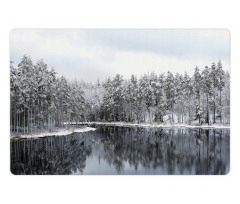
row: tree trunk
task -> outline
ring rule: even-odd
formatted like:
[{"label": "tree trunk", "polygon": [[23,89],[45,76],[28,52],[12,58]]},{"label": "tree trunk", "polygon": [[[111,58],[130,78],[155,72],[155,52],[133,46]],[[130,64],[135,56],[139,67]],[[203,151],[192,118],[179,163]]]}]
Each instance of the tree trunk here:
[{"label": "tree trunk", "polygon": [[215,106],[215,93],[214,96],[214,110],[213,121],[214,125],[216,121],[215,120],[216,107]]},{"label": "tree trunk", "polygon": [[23,131],[25,135],[25,108],[24,106],[23,119]]},{"label": "tree trunk", "polygon": [[199,92],[199,102],[198,100],[199,104],[199,124],[201,123],[201,111],[200,110],[201,110],[200,106],[201,96]]},{"label": "tree trunk", "polygon": [[189,106],[189,123],[191,123],[191,115],[190,102],[190,97],[188,98]]},{"label": "tree trunk", "polygon": [[210,125],[209,121],[210,123],[209,118],[209,104],[208,93],[207,96],[207,121],[208,125]]},{"label": "tree trunk", "polygon": [[221,89],[220,91],[220,122],[222,125],[222,110],[221,97]]}]

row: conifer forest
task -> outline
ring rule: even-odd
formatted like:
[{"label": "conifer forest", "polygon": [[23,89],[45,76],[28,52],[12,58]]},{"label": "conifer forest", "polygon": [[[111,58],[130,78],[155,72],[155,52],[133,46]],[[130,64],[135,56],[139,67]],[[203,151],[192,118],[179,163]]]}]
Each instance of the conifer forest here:
[{"label": "conifer forest", "polygon": [[70,80],[57,74],[54,68],[50,68],[42,59],[33,64],[30,56],[24,55],[21,61],[16,67],[10,61],[10,98],[11,102],[10,107],[10,128],[12,133],[32,133],[38,130],[45,130],[52,131],[57,127],[62,127],[67,123],[90,122],[114,122],[162,124],[184,124],[193,125],[230,124],[230,74],[222,68],[222,64],[220,60],[204,67],[193,67],[194,71],[194,75],[184,74],[174,74],[169,71],[164,73],[159,70],[159,72],[150,72],[143,75],[139,76],[133,74],[129,79],[119,74],[101,81],[96,78],[96,82],[89,82],[82,80]]}]

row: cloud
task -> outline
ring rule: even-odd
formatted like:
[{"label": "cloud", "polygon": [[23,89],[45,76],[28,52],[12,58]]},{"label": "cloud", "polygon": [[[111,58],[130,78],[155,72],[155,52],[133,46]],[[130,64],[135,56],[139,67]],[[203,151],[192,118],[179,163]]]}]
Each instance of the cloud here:
[{"label": "cloud", "polygon": [[78,58],[92,58],[92,60],[95,56],[95,54],[94,50],[91,50],[81,46],[77,47],[76,46],[72,46],[67,40],[59,38],[49,38],[45,41],[44,41],[41,47],[42,53],[43,51],[50,55],[61,56],[59,57]]},{"label": "cloud", "polygon": [[60,32],[60,30],[54,31],[56,30],[31,30],[25,29],[23,30],[13,30],[10,34],[10,45],[11,51],[17,53],[21,53],[26,52],[26,54],[34,55],[49,56],[55,56],[69,58],[94,58],[95,51],[86,47],[80,40],[82,39],[80,35],[79,37],[78,43],[75,43],[70,40],[77,37],[71,32],[67,32],[71,35],[61,35],[67,31]]},{"label": "cloud", "polygon": [[[117,72],[124,73],[124,75],[129,77],[133,74],[142,75],[145,73],[154,71],[156,73],[165,73],[169,70],[175,74],[178,73],[183,74],[186,72],[192,75],[195,67],[198,66],[202,71],[205,66],[211,66],[212,61],[218,62],[218,58],[207,61],[209,62],[207,64],[205,60],[200,60],[180,59],[173,57],[168,57],[150,53],[142,53],[122,52],[118,52],[116,55],[114,60],[111,65],[112,69]],[[227,62],[223,61],[222,62],[224,69],[228,68]]]},{"label": "cloud", "polygon": [[95,29],[83,30],[45,29],[16,29],[10,32],[10,52],[11,58],[15,63],[15,67],[19,63],[23,55],[27,54],[31,56],[34,62],[39,59],[43,59],[50,67],[54,67],[58,73],[70,78],[76,78],[88,80],[104,79],[108,76],[112,76],[118,73],[128,76],[133,73],[140,74],[153,71],[157,72],[164,72],[169,71],[182,73],[186,70],[190,74],[195,66],[203,67],[221,59],[226,70],[229,69],[230,59],[229,54],[230,50],[229,41],[229,32],[226,30],[185,30],[137,29]]},{"label": "cloud", "polygon": [[189,29],[185,30],[179,30],[169,29],[171,30],[148,29],[144,30],[144,29],[137,30],[133,29],[120,30],[116,29],[113,30],[88,30],[87,32],[89,37],[96,43],[111,47],[115,51],[123,50],[121,51],[144,52],[149,52],[154,53],[160,55],[174,57],[184,59],[207,59],[213,57],[217,57],[223,59],[229,58],[229,32],[226,30],[213,30],[215,29],[207,30],[196,30],[198,29],[193,30]]}]

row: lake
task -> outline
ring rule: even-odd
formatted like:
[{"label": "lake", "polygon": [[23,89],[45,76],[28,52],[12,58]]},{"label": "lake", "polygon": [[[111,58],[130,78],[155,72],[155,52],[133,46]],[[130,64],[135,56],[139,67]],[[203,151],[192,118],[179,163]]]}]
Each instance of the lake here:
[{"label": "lake", "polygon": [[93,132],[77,133],[70,136],[51,137],[38,139],[33,139],[11,142],[10,146],[11,154],[11,173],[18,175],[57,175],[80,174],[94,174],[99,175],[107,174],[116,175],[120,174],[135,175],[137,174],[144,175],[216,175],[227,174],[230,169],[230,129],[200,129],[176,128],[119,127],[93,126],[99,129]]}]

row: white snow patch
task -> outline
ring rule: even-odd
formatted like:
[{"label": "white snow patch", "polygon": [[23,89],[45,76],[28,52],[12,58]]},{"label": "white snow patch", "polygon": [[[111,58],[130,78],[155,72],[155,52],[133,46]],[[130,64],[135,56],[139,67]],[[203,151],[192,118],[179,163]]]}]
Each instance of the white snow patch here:
[{"label": "white snow patch", "polygon": [[62,136],[69,135],[75,133],[81,133],[85,132],[94,131],[96,130],[96,128],[88,127],[82,127],[84,128],[80,128],[71,130],[62,130],[55,132],[44,132],[33,134],[25,135],[21,135],[11,136],[12,139],[25,139],[38,138],[54,136]]},{"label": "white snow patch", "polygon": [[91,131],[95,131],[96,129],[97,128],[88,127],[84,127],[86,128],[76,129],[75,128],[74,132],[78,133]]},{"label": "white snow patch", "polygon": [[201,125],[196,125],[178,124],[160,124],[152,123],[154,124],[142,123],[139,124],[135,123],[115,122],[83,122],[77,124],[86,125],[97,125],[114,126],[131,127],[156,127],[171,128],[175,128],[173,127],[180,128],[196,128],[213,129],[230,129],[230,126],[228,125],[217,124],[209,125],[205,124]]}]

